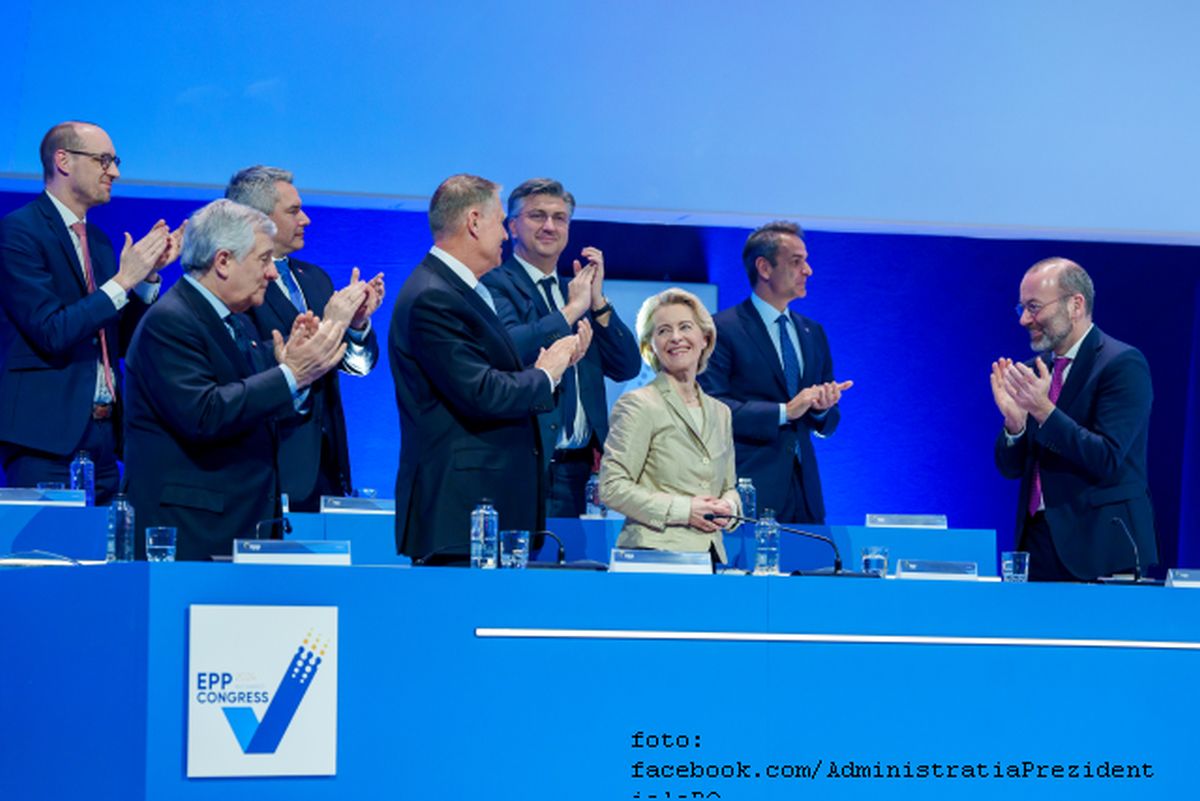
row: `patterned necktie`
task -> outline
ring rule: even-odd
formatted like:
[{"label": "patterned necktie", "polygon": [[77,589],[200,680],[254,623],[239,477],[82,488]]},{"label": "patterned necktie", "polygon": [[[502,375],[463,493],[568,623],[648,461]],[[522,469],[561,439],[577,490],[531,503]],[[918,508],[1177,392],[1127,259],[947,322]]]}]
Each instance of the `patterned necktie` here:
[{"label": "patterned necktie", "polygon": [[[1057,356],[1054,361],[1053,371],[1048,396],[1051,403],[1056,403],[1061,394],[1065,369],[1070,364],[1071,359]],[[1035,460],[1028,510],[1029,516],[1034,516],[1042,505],[1042,492],[1040,478],[1040,469],[1038,464]]]},{"label": "patterned necktie", "polygon": [[789,320],[787,314],[781,314],[776,321],[779,327],[780,347],[786,386],[789,400],[800,391],[801,370],[798,357],[788,332],[788,326]]},{"label": "patterned necktie", "polygon": [[275,260],[277,271],[288,291],[289,296],[293,305],[300,314],[306,311],[306,305],[304,297],[292,272],[290,267],[290,263],[286,258]]},{"label": "patterned necktie", "polygon": [[[91,262],[85,221],[78,221],[70,226],[78,238],[81,248],[82,262],[87,288],[89,294],[97,290]],[[112,399],[116,398],[115,388],[108,350],[105,330],[101,327],[99,334],[105,384]]]}]

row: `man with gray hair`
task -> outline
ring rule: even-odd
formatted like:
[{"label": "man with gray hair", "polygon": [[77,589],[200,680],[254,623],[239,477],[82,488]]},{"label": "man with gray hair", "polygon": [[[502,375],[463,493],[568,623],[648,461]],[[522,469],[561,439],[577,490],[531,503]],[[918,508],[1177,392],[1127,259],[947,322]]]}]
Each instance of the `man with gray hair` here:
[{"label": "man with gray hair", "polygon": [[536,416],[554,409],[553,393],[565,370],[583,357],[592,336],[589,322],[580,319],[577,333],[562,337],[543,350],[528,368],[496,313],[494,299],[479,278],[500,264],[502,244],[507,238],[497,184],[480,177],[462,174],[446,179],[430,199],[429,221],[435,245],[412,273],[398,295],[389,333],[389,353],[401,425],[401,452],[396,484],[396,538],[399,551],[424,564],[466,564],[469,551],[470,513],[485,498],[496,506],[502,528],[537,531],[544,523],[541,459],[541,443]]},{"label": "man with gray hair", "polygon": [[1092,280],[1079,264],[1064,258],[1050,258],[1037,262],[1024,274],[1016,310],[1021,325],[1029,332],[1031,348],[1040,356],[1024,364],[1003,357],[991,364],[991,388],[1004,424],[995,444],[995,462],[1005,478],[1020,478],[1016,535],[1018,549],[1029,552],[1029,578],[1047,581],[1088,581],[1128,569],[1138,573],[1157,562],[1157,546],[1147,478],[1147,443],[1153,394],[1148,364],[1139,350],[1107,335],[1093,324],[1094,289]]},{"label": "man with gray hair", "polygon": [[344,354],[345,322],[319,319],[309,312],[297,317],[286,343],[280,331],[272,331],[273,350],[259,342],[245,312],[260,304],[276,270],[272,261],[274,225],[263,213],[222,198],[193,213],[183,239],[181,261],[185,274],[147,314],[135,333],[127,356],[126,479],[140,527],[170,525],[177,529],[177,559],[202,559],[230,553],[233,539],[255,536],[257,523],[279,517],[279,487],[276,457],[276,421],[292,417],[306,402],[311,386],[339,363]]},{"label": "man with gray hair", "polygon": [[[335,292],[332,279],[320,266],[295,258],[293,254],[304,246],[306,229],[310,222],[290,171],[258,164],[234,174],[226,189],[226,197],[267,214],[275,225],[273,252],[277,277],[268,285],[264,302],[247,312],[261,337],[269,339],[271,330],[289,330],[296,317],[310,310],[328,320],[340,320],[347,323],[345,355],[339,371],[354,376],[365,376],[374,366],[378,357],[378,340],[369,320],[384,296],[384,277],[381,272],[368,282],[359,280],[358,267],[353,268],[349,285]],[[298,416],[280,424],[280,466],[283,491],[289,494],[290,510],[319,512],[321,495],[352,495],[350,460],[338,371],[332,371],[312,385],[308,403]]]}]

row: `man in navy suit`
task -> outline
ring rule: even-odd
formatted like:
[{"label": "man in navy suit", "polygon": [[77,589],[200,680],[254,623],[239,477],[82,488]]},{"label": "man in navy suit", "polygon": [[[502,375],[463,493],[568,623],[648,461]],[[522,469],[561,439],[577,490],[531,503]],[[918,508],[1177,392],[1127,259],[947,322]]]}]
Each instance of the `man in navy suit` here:
[{"label": "man in navy suit", "polygon": [[604,256],[596,247],[584,247],[580,254],[587,264],[574,260],[574,278],[558,276],[558,260],[567,246],[570,221],[576,205],[573,196],[556,180],[537,178],[523,182],[508,198],[508,226],[513,242],[513,255],[482,279],[495,299],[497,311],[527,366],[536,362],[540,349],[569,334],[578,320],[589,319],[594,343],[582,360],[566,373],[552,413],[538,416],[544,446],[543,467],[547,472],[547,517],[577,517],[585,511],[584,491],[595,461],[595,453],[602,448],[608,432],[608,408],[604,380],[627,381],[637,376],[642,366],[636,339],[603,294]]},{"label": "man in navy suit", "polygon": [[806,282],[812,271],[801,227],[793,222],[772,222],[752,232],[743,249],[743,262],[753,291],[749,299],[716,315],[717,342],[707,370],[697,378],[707,392],[728,404],[732,412],[738,476],[753,479],[759,509],[773,509],[778,520],[805,523],[824,523],[825,509],[816,457],[810,434],[828,438],[840,421],[839,397],[853,382],[836,382],[826,333],[819,324],[788,309],[789,301],[807,296]]},{"label": "man in navy suit", "polygon": [[110,201],[113,182],[120,178],[120,161],[106,132],[94,124],[70,121],[52,127],[39,147],[46,191],[0,221],[0,306],[0,459],[8,486],[34,486],[42,482],[69,482],[69,465],[77,451],[86,450],[95,464],[96,504],[106,505],[118,486],[122,399],[120,360],[136,325],[160,289],[159,269],[177,258],[181,231],[171,232],[161,219],[136,245],[127,232],[118,263],[108,237],[85,219],[89,210]]},{"label": "man in navy suit", "polygon": [[289,418],[304,406],[310,386],[338,364],[345,352],[345,322],[318,319],[310,313],[297,317],[285,345],[281,331],[272,331],[273,346],[260,343],[245,312],[261,303],[276,271],[272,260],[274,225],[263,213],[221,198],[192,215],[183,240],[181,260],[185,274],[144,317],[131,342],[127,362],[126,479],[139,526],[176,526],[178,560],[230,554],[233,539],[255,537],[260,522],[280,516],[275,421]]},{"label": "man in navy suit", "polygon": [[543,526],[541,444],[536,416],[554,409],[553,394],[565,371],[582,357],[590,343],[590,323],[579,320],[578,333],[557,339],[528,367],[497,315],[495,300],[479,278],[500,264],[506,234],[498,186],[484,178],[462,174],[445,179],[431,198],[429,220],[435,244],[406,281],[397,298],[389,333],[389,355],[400,418],[401,448],[396,484],[396,538],[398,551],[426,564],[466,564],[469,552],[470,511],[484,498],[496,505],[502,529],[538,530]]},{"label": "man in navy suit", "polygon": [[[368,282],[360,281],[355,267],[349,285],[335,293],[331,277],[319,266],[294,258],[293,254],[304,246],[306,229],[310,222],[289,171],[267,166],[253,166],[235,174],[226,189],[226,197],[267,214],[275,224],[274,255],[277,276],[268,287],[264,303],[248,312],[262,338],[269,339],[272,330],[288,331],[297,316],[310,310],[324,318],[347,322],[346,353],[339,370],[353,376],[364,376],[373,368],[378,357],[378,341],[370,322],[384,295],[384,278],[381,272]],[[322,377],[312,386],[308,404],[299,415],[279,424],[281,484],[293,511],[319,512],[321,495],[342,496],[352,494],[349,449],[337,370]]]},{"label": "man in navy suit", "polygon": [[991,380],[994,400],[1005,421],[995,445],[995,460],[1002,476],[1020,479],[1016,533],[1020,549],[1029,552],[1031,580],[1088,580],[1122,571],[1143,569],[1157,562],[1157,545],[1147,479],[1147,442],[1153,394],[1148,364],[1139,350],[1106,335],[1093,324],[1094,288],[1091,278],[1077,263],[1064,258],[1049,258],[1028,269],[1020,285],[1019,323],[1029,331],[1031,348],[1041,356],[1024,365],[1004,358],[992,363]]}]

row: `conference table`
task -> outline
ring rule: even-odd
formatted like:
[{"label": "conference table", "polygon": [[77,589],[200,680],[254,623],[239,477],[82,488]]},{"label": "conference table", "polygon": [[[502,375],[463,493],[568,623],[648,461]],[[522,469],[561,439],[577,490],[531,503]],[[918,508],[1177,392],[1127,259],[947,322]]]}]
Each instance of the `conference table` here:
[{"label": "conference table", "polygon": [[[743,575],[647,575],[580,571],[174,563],[118,563],[0,570],[0,607],[6,611],[0,654],[0,799],[456,799],[1095,798],[1194,797],[1198,773],[1190,702],[1200,669],[1200,593],[1181,588]],[[308,658],[307,696],[298,685],[292,651]]]}]

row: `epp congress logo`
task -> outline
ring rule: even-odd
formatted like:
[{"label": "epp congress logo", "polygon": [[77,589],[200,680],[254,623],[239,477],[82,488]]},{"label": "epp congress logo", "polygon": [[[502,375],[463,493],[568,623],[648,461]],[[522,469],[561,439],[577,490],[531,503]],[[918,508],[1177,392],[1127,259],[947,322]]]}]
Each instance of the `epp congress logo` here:
[{"label": "epp congress logo", "polygon": [[188,776],[334,775],[336,763],[336,607],[294,607],[191,606],[189,667]]}]

